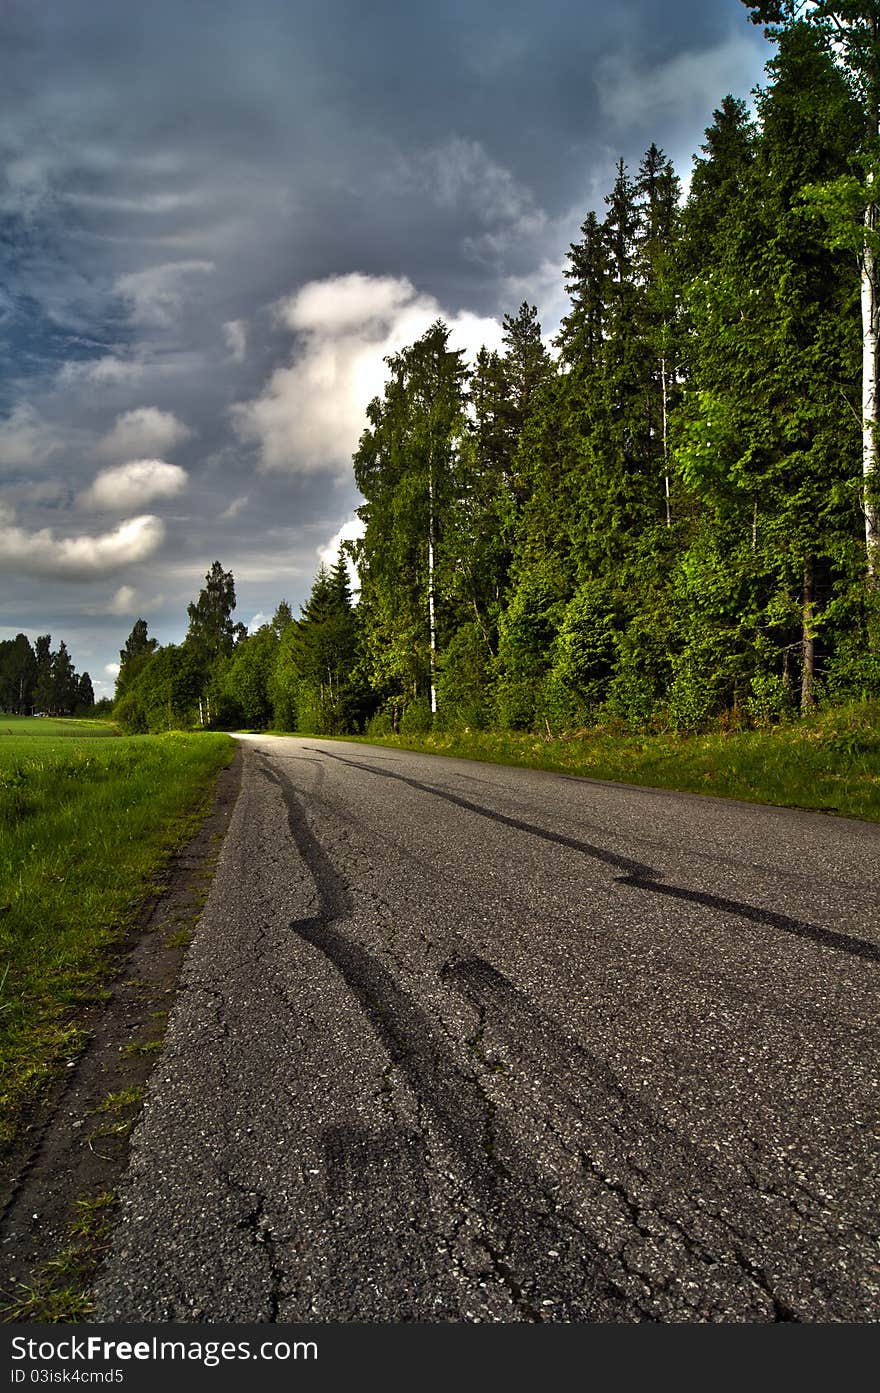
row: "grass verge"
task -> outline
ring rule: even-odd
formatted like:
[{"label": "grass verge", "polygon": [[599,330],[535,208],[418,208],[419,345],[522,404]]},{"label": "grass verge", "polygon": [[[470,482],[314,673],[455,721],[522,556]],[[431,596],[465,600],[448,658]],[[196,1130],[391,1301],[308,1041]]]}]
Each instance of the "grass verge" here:
[{"label": "grass verge", "polygon": [[26,1106],[41,1097],[58,1067],[77,1053],[84,1040],[80,1016],[85,1005],[101,1000],[117,944],[137,907],[156,885],[168,858],[190,832],[207,805],[217,773],[233,757],[235,745],[226,735],[204,734],[102,738],[114,732],[94,722],[93,729],[46,733],[44,721],[12,724],[4,717],[0,726],[0,1151],[12,1143]]},{"label": "grass verge", "polygon": [[546,739],[536,734],[469,731],[375,738],[346,737],[381,746],[558,772],[593,778],[807,809],[880,822],[880,701],[824,710],[793,724],[743,731],[688,735],[662,734],[645,736],[594,729]]},{"label": "grass verge", "polygon": [[77,1200],[73,1207],[75,1216],[69,1226],[66,1242],[59,1252],[39,1268],[28,1282],[17,1282],[10,1293],[4,1294],[0,1308],[0,1322],[80,1323],[88,1320],[93,1312],[88,1288],[107,1249],[116,1207],[116,1194],[106,1191],[93,1197]]}]

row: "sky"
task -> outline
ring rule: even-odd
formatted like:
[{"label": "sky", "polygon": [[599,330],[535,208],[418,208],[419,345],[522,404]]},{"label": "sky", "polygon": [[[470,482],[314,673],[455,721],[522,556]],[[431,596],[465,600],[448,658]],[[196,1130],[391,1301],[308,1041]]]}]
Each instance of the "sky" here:
[{"label": "sky", "polygon": [[187,609],[215,558],[236,577],[237,619],[253,628],[271,616],[282,597],[296,608],[306,600],[318,565],[353,533],[358,496],[350,466],[369,400],[383,389],[385,355],[415,340],[439,316],[468,354],[501,344],[501,318],[525,300],[537,305],[545,334],[552,334],[565,310],[564,256],[589,209],[601,212],[619,157],[634,168],[653,140],[672,158],[685,183],[713,110],[728,91],[747,99],[771,51],[739,0],[443,0],[150,0],[0,0],[0,638],[49,632],[92,677],[97,696],[111,695],[120,649],[138,616],[162,644],[183,639]]}]

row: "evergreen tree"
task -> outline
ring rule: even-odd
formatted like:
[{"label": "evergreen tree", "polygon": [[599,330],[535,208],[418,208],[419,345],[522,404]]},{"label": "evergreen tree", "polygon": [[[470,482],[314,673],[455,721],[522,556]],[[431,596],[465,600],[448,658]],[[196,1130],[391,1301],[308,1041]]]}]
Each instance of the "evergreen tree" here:
[{"label": "evergreen tree", "polygon": [[85,714],[95,706],[95,699],[92,681],[88,672],[83,672],[78,682],[75,709]]},{"label": "evergreen tree", "polygon": [[[679,426],[679,458],[684,478],[708,507],[708,532],[693,553],[716,568],[714,583],[703,570],[700,589],[724,599],[740,691],[747,680],[779,681],[781,701],[794,678],[793,656],[799,663],[801,709],[808,710],[815,700],[818,605],[851,571],[855,513],[852,437],[853,418],[840,390],[854,371],[853,306],[841,257],[826,250],[804,212],[800,196],[805,183],[845,167],[852,128],[851,98],[819,35],[807,24],[785,31],[771,72],[775,82],[759,99],[760,132],[750,164],[726,210],[713,197],[718,228],[710,257],[688,290],[692,325],[691,384]],[[714,647],[694,658],[694,670],[711,665],[716,680],[726,665]],[[692,592],[684,600],[692,620],[703,606]]]},{"label": "evergreen tree", "polygon": [[236,602],[233,572],[224,572],[220,562],[215,560],[205,578],[206,582],[196,601],[188,605],[189,626],[186,641],[200,661],[207,665],[231,653],[234,641],[234,630],[232,615]]},{"label": "evergreen tree", "polygon": [[551,363],[541,337],[541,326],[537,316],[537,307],[523,300],[516,317],[505,314],[503,320],[503,340],[505,347],[504,369],[512,400],[513,428],[517,433],[521,430],[534,397],[551,372]]},{"label": "evergreen tree", "polygon": [[801,0],[744,0],[753,22],[765,24],[768,37],[781,40],[792,31],[810,25],[828,53],[834,56],[859,101],[860,117],[856,149],[861,155],[862,179],[854,181],[851,171],[841,172],[836,182],[839,204],[849,211],[856,202],[862,227],[858,241],[862,338],[862,458],[864,527],[867,569],[872,589],[876,589],[880,560],[880,479],[877,474],[880,457],[880,252],[880,205],[877,200],[877,172],[880,149],[880,4],[875,0],[816,0],[808,6]]},{"label": "evergreen tree", "polygon": [[220,562],[215,560],[206,576],[206,584],[195,601],[188,605],[189,625],[185,645],[202,674],[201,693],[198,698],[200,726],[210,724],[219,714],[219,701],[222,688],[222,664],[232,653],[236,637],[232,616],[236,601],[233,572],[224,572]]},{"label": "evergreen tree", "polygon": [[329,570],[322,563],[300,618],[285,629],[278,655],[275,689],[276,707],[293,714],[297,728],[320,734],[339,734],[358,725],[363,696],[360,684],[358,624],[353,608],[345,554],[341,550],[334,566]]},{"label": "evergreen tree", "polygon": [[154,655],[158,647],[158,641],[148,636],[148,623],[142,618],[138,618],[119,654],[120,666],[116,681],[115,693],[116,699],[120,698],[127,687]]},{"label": "evergreen tree", "polygon": [[677,250],[680,192],[680,183],[670,162],[656,145],[652,144],[641,163],[636,188],[640,214],[637,257],[638,274],[642,285],[644,300],[643,316],[645,337],[653,359],[647,407],[648,412],[650,456],[663,480],[666,527],[672,524],[669,442],[669,420],[678,399],[680,319],[680,283]]},{"label": "evergreen tree", "polygon": [[459,452],[466,433],[465,402],[466,373],[460,351],[450,349],[448,327],[439,320],[414,344],[386,360],[391,373],[381,400],[375,398],[368,409],[368,425],[354,459],[355,479],[366,501],[359,513],[365,523],[365,534],[356,551],[362,588],[360,606],[367,617],[368,666],[376,686],[396,692],[405,706],[424,698],[429,716],[436,710],[436,660],[449,619],[443,603],[449,586],[445,524],[456,490]]},{"label": "evergreen tree", "polygon": [[0,643],[0,709],[23,715],[29,713],[37,674],[37,666],[34,651],[26,635],[20,632],[15,638]]},{"label": "evergreen tree", "polygon": [[37,636],[34,647],[36,671],[33,692],[33,700],[36,708],[45,712],[51,711],[55,704],[55,690],[53,670],[53,655],[51,649],[51,634]]},{"label": "evergreen tree", "polygon": [[73,711],[78,702],[79,680],[65,642],[61,641],[58,651],[53,655],[51,667],[52,697],[52,709],[59,714],[68,715]]}]

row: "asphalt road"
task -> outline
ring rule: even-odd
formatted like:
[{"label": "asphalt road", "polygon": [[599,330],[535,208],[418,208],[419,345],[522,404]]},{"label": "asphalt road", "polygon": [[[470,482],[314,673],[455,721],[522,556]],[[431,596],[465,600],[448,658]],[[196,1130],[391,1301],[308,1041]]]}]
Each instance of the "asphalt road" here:
[{"label": "asphalt road", "polygon": [[877,1000],[880,977],[880,827],[845,820],[316,739],[247,738],[240,795],[133,1149],[113,1251],[97,1290],[99,1319],[133,1321],[864,1321],[880,1319]]}]

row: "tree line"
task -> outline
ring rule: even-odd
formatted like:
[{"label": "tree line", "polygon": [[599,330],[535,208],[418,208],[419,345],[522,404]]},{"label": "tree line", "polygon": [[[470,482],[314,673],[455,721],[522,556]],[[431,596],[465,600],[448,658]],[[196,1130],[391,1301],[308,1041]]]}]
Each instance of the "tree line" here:
[{"label": "tree line", "polygon": [[770,24],[778,46],[752,116],[743,101],[725,96],[706,132],[685,199],[670,159],[653,143],[635,171],[620,162],[602,212],[588,212],[564,268],[570,308],[549,351],[533,305],[504,316],[502,352],[483,350],[469,367],[440,320],[415,343],[388,358],[384,392],[371,402],[354,463],[365,535],[350,547],[361,587],[353,605],[344,559],[320,574],[299,619],[283,601],[272,622],[249,637],[232,625],[233,579],[215,562],[179,649],[139,649],[122,660],[116,711],[147,729],[183,717],[209,725],[231,720],[316,732],[422,730],[432,725],[560,730],[612,719],[634,727],[695,729],[721,717],[732,724],[772,720],[880,692],[878,556],[876,211],[874,197],[880,82],[880,6],[865,0],[805,7],[781,2],[749,7],[754,20]]},{"label": "tree line", "polygon": [[0,710],[19,715],[43,714],[56,716],[91,715],[96,702],[89,672],[77,674],[65,642],[61,641],[57,650],[52,650],[50,634],[38,636],[33,647],[25,633],[18,633],[14,639],[0,641]]},{"label": "tree line", "polygon": [[125,730],[135,733],[187,727],[236,727],[242,725],[331,733],[361,729],[370,713],[370,696],[361,672],[359,622],[353,602],[345,556],[341,552],[333,568],[320,567],[309,600],[295,619],[287,601],[281,600],[271,621],[250,634],[232,619],[236,601],[234,575],[215,560],[195,601],[188,606],[189,625],[183,643],[160,648],[143,619],[137,620],[121,652],[114,715]]}]

